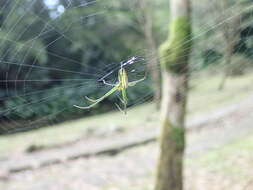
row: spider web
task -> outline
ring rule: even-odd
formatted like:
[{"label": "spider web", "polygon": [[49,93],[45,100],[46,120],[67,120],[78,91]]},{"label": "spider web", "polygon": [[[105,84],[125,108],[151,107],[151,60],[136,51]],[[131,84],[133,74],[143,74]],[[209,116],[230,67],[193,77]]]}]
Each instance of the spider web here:
[{"label": "spider web", "polygon": [[[8,0],[1,6],[2,10],[11,5],[9,12],[5,18],[2,25],[9,24],[11,25],[1,39],[2,43],[10,43],[10,47],[12,44],[19,46],[15,49],[9,48],[2,50],[1,64],[3,64],[6,70],[0,81],[4,85],[3,93],[1,100],[3,104],[1,111],[1,124],[2,133],[9,133],[32,129],[60,122],[57,118],[65,112],[73,113],[82,111],[74,109],[73,105],[84,101],[84,96],[100,91],[101,95],[109,89],[99,81],[102,77],[111,82],[116,82],[117,76],[117,72],[122,64],[127,69],[131,64],[141,62],[144,66],[144,61],[139,57],[129,56],[126,60],[122,60],[116,63],[104,63],[100,61],[100,70],[96,66],[84,64],[74,58],[70,58],[54,51],[54,45],[64,40],[74,44],[75,40],[70,37],[69,31],[87,29],[85,28],[101,26],[101,22],[105,16],[112,16],[106,13],[107,9],[103,5],[103,1],[73,1],[69,0],[63,1],[64,5],[57,1],[45,0],[42,9],[35,13],[31,10],[38,0],[24,1],[28,3],[24,5],[22,0]],[[76,99],[69,99],[67,105],[56,111],[50,110],[49,105],[58,100],[62,93],[69,90],[70,95],[73,87],[78,95]],[[20,43],[20,39],[31,30],[34,30],[34,24],[38,19],[41,25],[35,35],[27,37],[24,42]],[[78,9],[83,9],[83,16],[71,20],[66,24],[64,18],[73,13]],[[51,73],[65,74],[67,78],[63,77],[49,79],[45,79],[41,78],[40,73]],[[79,67],[82,71],[66,69],[64,65],[61,65],[61,61],[67,61],[69,65]],[[135,68],[131,66],[130,74],[132,79],[140,75],[144,68],[137,73]],[[56,60],[57,64],[41,64],[37,61],[46,62],[45,54],[53,60]],[[24,10],[16,20],[10,19],[18,9]],[[38,107],[45,107],[45,113],[38,117],[38,113],[42,110],[36,110],[33,105],[38,105]],[[63,83],[63,85],[53,85],[45,89],[35,87],[40,86],[46,86],[50,83]],[[12,31],[21,28],[20,33],[16,36],[11,36]],[[51,39],[47,39],[53,30],[58,35]],[[49,11],[48,21],[42,17],[46,10]],[[31,60],[26,60],[30,53],[35,54],[35,59]],[[22,23],[27,17],[35,19],[28,23]],[[28,121],[27,119],[26,110],[29,110],[29,114],[33,113]],[[88,9],[94,6],[98,6],[97,11]],[[39,40],[44,40],[43,48]],[[32,98],[37,97],[41,95],[41,98]],[[44,94],[50,94],[48,97]],[[10,54],[11,58],[7,59]]]},{"label": "spider web", "polygon": [[[2,4],[2,9],[7,8],[10,2],[14,2],[3,22],[10,25],[1,42],[2,46],[6,43],[10,43],[10,48],[4,49],[1,58],[1,64],[5,66],[4,76],[1,76],[1,80],[3,94],[1,98],[2,103],[1,114],[2,121],[1,128],[4,132],[2,133],[8,133],[32,129],[47,125],[51,125],[62,121],[61,115],[65,112],[72,114],[77,112],[81,115],[80,110],[76,110],[72,105],[77,104],[84,103],[84,96],[89,95],[98,94],[97,92],[102,95],[109,90],[109,87],[101,83],[100,79],[105,79],[111,83],[116,83],[118,70],[122,64],[128,71],[130,80],[137,80],[147,74],[147,70],[151,71],[156,69],[156,65],[147,66],[151,61],[157,58],[156,53],[149,50],[144,47],[139,51],[134,52],[134,55],[119,59],[114,63],[105,63],[100,60],[96,60],[100,66],[90,65],[85,65],[74,57],[70,58],[59,52],[54,52],[54,45],[63,41],[67,40],[70,44],[77,41],[70,35],[69,31],[78,30],[87,30],[91,27],[101,27],[105,16],[110,16],[115,19],[110,13],[111,7],[106,7],[106,1],[82,1],[66,0],[64,6],[58,1],[54,1],[48,0],[44,1],[44,6],[39,12],[35,13],[31,11],[37,0],[27,0],[28,4],[22,4],[22,0],[9,0]],[[251,17],[252,5],[242,1],[236,1],[224,6],[220,1],[203,1],[202,3],[198,2],[194,7],[199,7],[198,11],[193,11],[193,22],[194,34],[190,41],[194,41],[194,46],[191,58],[191,64],[190,68],[191,78],[191,83],[195,85],[195,78],[198,82],[200,74],[206,71],[222,75],[229,66],[225,64],[222,55],[226,53],[224,36],[227,32],[229,37],[228,41],[236,41],[236,58],[247,64],[238,67],[246,69],[250,67],[252,54],[250,50],[252,38],[251,37],[252,29],[250,23]],[[56,102],[64,91],[65,94],[69,91],[71,97],[70,89],[74,89],[79,98],[65,100],[69,103],[62,102],[64,106],[56,111],[53,111],[48,108],[48,102]],[[129,107],[140,104],[153,98],[153,92],[151,89],[148,93],[133,97]],[[20,43],[20,39],[27,33],[34,28],[33,25],[37,19],[42,23],[35,35],[26,37],[24,43]],[[48,72],[63,73],[67,76],[50,79],[45,79],[41,78],[40,73],[50,73]],[[73,14],[76,9],[83,9],[83,15],[67,22],[64,20],[67,16]],[[15,11],[21,9],[25,10],[19,17],[9,21]],[[38,63],[38,59],[42,63],[46,62],[45,54],[51,58],[51,60],[55,60],[56,64],[52,63],[46,65]],[[35,110],[34,105],[41,107],[48,111],[38,117],[38,113],[42,110]],[[47,86],[49,83],[63,83],[60,85],[54,85],[47,88],[35,88],[38,86]],[[76,66],[77,70],[70,70],[64,65],[67,61],[69,65]],[[43,18],[44,11],[49,9],[50,14],[48,20]],[[22,27],[20,34],[16,36],[11,36],[13,31]],[[30,53],[35,54],[36,59],[32,60],[26,60]],[[239,29],[236,34],[239,38],[233,38],[233,32],[239,25]],[[28,23],[23,23],[26,17],[32,18],[36,18]],[[52,31],[58,34],[51,39],[47,39]],[[117,94],[111,98],[112,102],[119,101]],[[133,8],[127,11],[136,12],[135,2],[133,0]],[[28,121],[26,110],[29,110],[29,114],[33,113]],[[88,9],[93,6],[97,6],[96,11]],[[42,45],[39,39],[43,39],[46,43]],[[210,4],[210,8],[206,10],[206,3]],[[13,44],[17,45],[16,49],[11,48]],[[33,96],[41,96],[41,98],[33,98]],[[205,16],[208,19],[199,19]],[[134,59],[134,64],[129,64]],[[115,30],[117,30],[117,24],[115,24]],[[41,94],[50,94],[48,96]],[[64,62],[61,66],[61,61]]]},{"label": "spider web", "polygon": [[[88,30],[103,28],[105,33],[109,32],[106,27],[103,18],[110,17],[113,21],[115,33],[122,36],[123,43],[129,43],[125,33],[115,20],[116,16],[112,14],[115,9],[107,6],[107,0],[96,1],[72,0],[64,0],[65,4],[61,6],[60,1],[45,0],[45,6],[36,13],[31,11],[34,4],[37,0],[27,0],[28,4],[22,4],[22,0],[8,0],[0,2],[1,8],[0,12],[8,7],[8,3],[15,2],[5,18],[0,18],[5,23],[9,25],[6,32],[0,27],[0,67],[2,71],[0,77],[0,133],[5,134],[20,132],[45,126],[53,126],[57,123],[76,118],[63,118],[67,115],[77,115],[77,118],[95,114],[98,109],[82,110],[77,109],[72,105],[88,105],[84,97],[99,98],[111,88],[100,81],[105,80],[109,83],[117,83],[117,77],[118,71],[122,65],[127,71],[129,80],[134,81],[147,75],[147,80],[130,89],[128,108],[142,104],[152,100],[154,93],[152,86],[152,72],[160,70],[159,65],[152,65],[157,59],[157,53],[144,45],[135,49],[131,52],[127,52],[124,56],[117,56],[117,46],[114,51],[115,56],[109,63],[95,58],[100,56],[95,54],[91,64],[85,59],[90,56],[89,47],[82,52],[82,60],[78,54],[70,58],[68,52],[60,52],[54,51],[54,46],[65,41],[69,42],[69,47],[73,42],[78,45],[67,50],[74,51],[82,46],[76,42],[80,39],[71,35],[71,31],[77,31]],[[190,94],[188,103],[191,108],[188,112],[202,108],[208,109],[209,104],[217,102],[217,98],[231,91],[237,96],[241,94],[252,94],[253,89],[252,85],[253,25],[253,4],[251,0],[229,1],[227,5],[218,0],[201,0],[192,2],[194,9],[192,10],[193,36],[185,42],[193,41],[193,47],[190,64]],[[166,26],[155,30],[158,34],[155,38],[159,46],[167,36],[168,14],[162,15],[153,15],[153,19],[157,21],[157,26]],[[106,99],[100,106],[111,106],[112,110],[119,111],[115,105],[120,103],[119,94],[114,94]],[[140,14],[136,4],[139,0],[130,1],[115,1],[127,4],[131,4],[126,13]],[[34,35],[26,37],[21,41],[25,34],[34,29],[35,18],[41,21]],[[247,75],[247,84],[239,88],[238,80],[232,80]],[[107,184],[114,185],[119,182],[121,177],[117,172],[116,181],[106,178]],[[126,22],[124,30],[134,26],[133,32],[140,26],[138,22],[134,24]],[[44,10],[50,9],[50,14],[48,19],[43,18]],[[23,9],[20,16],[10,20],[15,12]],[[168,5],[158,4],[156,8],[168,10]],[[83,15],[73,16],[78,9],[83,9]],[[225,57],[229,46],[233,46],[232,53]],[[202,90],[200,95],[195,96],[194,90],[200,88]],[[231,99],[231,93],[224,99],[220,99],[221,105],[227,99]],[[116,40],[112,34],[107,42],[109,47],[111,41]],[[18,35],[12,37],[12,32],[20,28]],[[98,167],[93,167],[100,170],[95,170],[96,175],[104,172]],[[26,60],[32,53],[36,59]],[[24,23],[26,16],[31,19],[28,23]],[[84,38],[88,41],[92,37],[87,34]],[[219,84],[223,84],[223,91],[219,90]],[[61,179],[65,180],[67,174],[62,174]],[[209,87],[211,82],[212,90],[205,88],[205,85]],[[149,91],[142,93],[147,87],[151,87]],[[62,101],[62,107],[58,107],[58,101]],[[203,105],[193,105],[193,102],[199,102]],[[85,183],[82,177],[79,183]],[[52,37],[51,32],[58,33]],[[237,102],[243,102],[243,97]],[[235,92],[233,88],[241,90]],[[75,172],[75,181],[78,177]],[[206,98],[207,93],[212,94]],[[230,55],[231,61],[227,61]],[[211,81],[205,81],[208,77]],[[146,39],[140,38],[141,42]],[[63,99],[63,95],[68,99]],[[110,48],[104,50],[109,51]]]}]

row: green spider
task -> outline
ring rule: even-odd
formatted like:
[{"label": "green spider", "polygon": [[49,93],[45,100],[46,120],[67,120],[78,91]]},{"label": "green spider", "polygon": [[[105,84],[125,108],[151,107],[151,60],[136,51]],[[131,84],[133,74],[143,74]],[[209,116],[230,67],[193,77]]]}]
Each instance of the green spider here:
[{"label": "green spider", "polygon": [[[122,99],[120,98],[121,101],[124,106],[124,112],[126,115],[126,111],[128,100],[126,90],[129,87],[135,86],[138,83],[146,79],[146,76],[138,80],[130,82],[129,83],[128,78],[126,70],[122,67],[121,67],[118,72],[118,82],[115,84],[113,84],[107,83],[103,78],[102,82],[106,85],[112,86],[114,87],[101,97],[95,100],[88,97],[84,97],[88,100],[93,103],[91,105],[84,107],[79,106],[75,105],[74,106],[80,109],[89,109],[93,107],[110,95],[117,91],[121,92]],[[118,108],[122,111],[118,105],[116,104]]]}]

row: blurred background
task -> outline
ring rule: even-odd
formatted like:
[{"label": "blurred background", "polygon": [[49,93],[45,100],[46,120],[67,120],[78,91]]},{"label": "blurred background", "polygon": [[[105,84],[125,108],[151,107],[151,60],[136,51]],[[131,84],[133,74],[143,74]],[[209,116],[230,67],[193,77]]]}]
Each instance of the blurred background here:
[{"label": "blurred background", "polygon": [[[126,190],[148,190],[153,188],[156,162],[158,153],[158,145],[156,139],[160,129],[159,116],[161,93],[161,75],[159,63],[158,48],[167,38],[170,20],[169,0],[97,0],[0,0],[0,189],[7,190],[49,189]],[[187,143],[184,181],[185,189],[194,190],[248,190],[253,189],[253,172],[251,168],[253,161],[253,84],[253,0],[192,0],[192,9],[193,47],[190,63],[190,81],[186,123],[187,135]],[[108,83],[117,84],[117,74],[122,64],[127,71],[129,80],[134,81],[146,77],[146,79],[135,86],[127,89],[129,102],[126,115],[118,109],[120,92],[113,94],[93,108],[86,110],[76,108],[72,105],[88,106],[89,102],[83,97],[99,98],[112,88],[100,81],[105,78]]]}]

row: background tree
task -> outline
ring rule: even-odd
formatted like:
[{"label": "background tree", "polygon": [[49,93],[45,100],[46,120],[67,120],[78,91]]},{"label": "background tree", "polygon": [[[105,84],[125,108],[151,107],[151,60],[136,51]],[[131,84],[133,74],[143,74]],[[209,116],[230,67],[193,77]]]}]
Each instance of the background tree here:
[{"label": "background tree", "polygon": [[[0,23],[1,30],[0,33],[1,42],[0,55],[0,78],[2,82],[0,84],[0,121],[6,121],[20,120],[24,121],[36,120],[42,117],[46,118],[44,124],[49,120],[53,122],[62,121],[62,118],[69,119],[73,119],[77,117],[81,117],[85,114],[93,114],[110,110],[115,108],[114,104],[118,99],[116,95],[109,98],[102,104],[98,105],[98,109],[90,110],[85,110],[73,109],[73,104],[78,104],[85,95],[100,96],[104,93],[106,87],[101,85],[97,80],[117,67],[122,60],[126,60],[131,56],[143,56],[142,49],[147,46],[143,38],[142,26],[136,22],[135,10],[129,9],[129,2],[115,0],[98,2],[77,0],[43,1],[37,0],[32,2],[27,0],[9,0],[11,1],[1,2]],[[150,99],[153,92],[150,84],[150,80],[146,80],[135,88],[129,89],[129,105],[135,104],[135,100],[148,94]],[[48,100],[42,104],[34,103],[44,99]],[[83,79],[89,82],[84,85],[79,85]],[[23,109],[22,105],[28,104],[28,109]],[[58,94],[61,94],[61,98],[54,99]],[[13,108],[17,108],[9,112],[5,111]],[[72,81],[64,80],[66,79],[73,79]],[[28,82],[34,80],[38,82]],[[72,72],[63,72],[64,70]]]},{"label": "background tree", "polygon": [[138,9],[138,13],[137,17],[141,27],[148,50],[146,51],[146,55],[147,61],[149,65],[149,70],[151,74],[153,87],[154,89],[154,101],[156,102],[157,108],[160,106],[161,91],[160,80],[160,75],[159,62],[157,52],[157,42],[154,35],[154,26],[153,22],[154,16],[154,11],[152,11],[153,7],[152,2],[145,0],[138,0],[137,3]]},{"label": "background tree", "polygon": [[241,14],[234,15],[235,11],[236,13],[240,11],[239,7],[238,5],[238,10],[231,9],[229,10],[230,6],[231,7],[238,2],[232,1],[212,1],[213,6],[216,14],[220,14],[216,20],[217,24],[223,23],[219,26],[225,46],[224,44],[223,54],[224,66],[225,67],[223,76],[219,86],[219,90],[223,89],[225,85],[227,77],[232,74],[233,66],[230,64],[232,63],[232,59],[234,55],[236,50],[236,46],[238,43],[240,39],[240,26],[239,28],[241,21]]},{"label": "background tree", "polygon": [[[200,67],[201,70],[210,66],[209,72],[213,69],[213,74],[221,74],[222,78],[218,88],[223,89],[229,77],[234,76],[241,75],[248,71],[252,64],[252,60],[250,55],[252,55],[251,50],[252,46],[250,42],[252,35],[251,33],[252,29],[252,0],[237,0],[239,1],[214,0],[210,1],[204,0],[200,2],[193,2],[193,6],[199,11],[194,11],[194,31],[196,35],[203,34],[203,35],[195,40],[196,41],[194,51],[195,55],[199,54],[201,59],[194,59],[194,62],[201,62]],[[216,72],[218,68],[219,72]],[[203,18],[205,19],[198,19]]]},{"label": "background tree", "polygon": [[185,121],[186,103],[188,87],[188,65],[191,48],[191,30],[190,7],[190,0],[170,0],[171,16],[169,36],[168,40],[160,47],[160,59],[162,70],[163,89],[162,98],[161,114],[162,124],[160,155],[157,174],[155,190],[183,190],[183,161],[185,142]]}]

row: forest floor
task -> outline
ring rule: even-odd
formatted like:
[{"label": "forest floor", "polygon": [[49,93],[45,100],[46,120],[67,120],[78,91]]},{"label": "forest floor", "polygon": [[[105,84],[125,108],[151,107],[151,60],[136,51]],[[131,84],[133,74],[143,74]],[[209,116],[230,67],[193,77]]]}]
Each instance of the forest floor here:
[{"label": "forest floor", "polygon": [[[103,151],[104,149],[118,146],[122,147],[122,143],[132,142],[140,139],[151,138],[155,137],[158,133],[156,121],[156,115],[150,115],[146,120],[146,124],[133,121],[128,122],[133,125],[129,129],[121,125],[111,126],[104,128],[88,129],[77,138],[75,135],[63,140],[60,144],[53,143],[45,136],[45,143],[36,144],[32,143],[26,135],[22,135],[22,139],[25,137],[29,143],[16,149],[14,145],[22,141],[18,140],[9,149],[3,146],[5,141],[12,142],[18,136],[10,136],[0,142],[4,156],[0,157],[0,189],[9,190],[45,190],[43,189],[55,190],[151,190],[154,183],[155,168],[158,152],[158,143],[153,140],[143,144],[142,146],[130,147],[124,151],[114,154],[113,152],[109,155],[104,154],[92,155],[92,151],[97,150]],[[185,186],[187,190],[253,190],[253,172],[252,167],[253,157],[252,153],[253,147],[253,98],[252,91],[249,91],[248,95],[243,97],[243,99],[230,102],[227,106],[222,105],[207,113],[200,112],[192,115],[187,122],[187,144],[185,168]],[[141,117],[142,108],[131,113]],[[66,131],[60,135],[66,135]],[[44,137],[40,133],[41,140]],[[86,153],[91,153],[88,157]],[[59,139],[62,137],[55,137]]]}]

